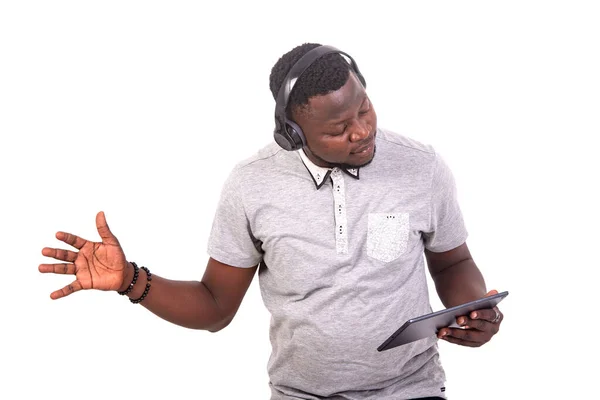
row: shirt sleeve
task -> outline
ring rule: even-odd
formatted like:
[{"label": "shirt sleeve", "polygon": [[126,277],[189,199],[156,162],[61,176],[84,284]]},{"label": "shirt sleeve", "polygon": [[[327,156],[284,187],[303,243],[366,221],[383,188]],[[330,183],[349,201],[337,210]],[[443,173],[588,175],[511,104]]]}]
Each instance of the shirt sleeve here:
[{"label": "shirt sleeve", "polygon": [[244,268],[256,266],[262,261],[261,243],[252,235],[251,229],[243,197],[243,178],[240,170],[237,166],[231,173],[224,184],[216,211],[208,241],[208,253],[211,258],[228,265]]},{"label": "shirt sleeve", "polygon": [[424,233],[424,244],[426,249],[433,252],[443,252],[451,250],[465,243],[468,235],[464,222],[461,210],[458,203],[456,186],[452,172],[446,163],[439,154],[436,154],[432,175],[431,194],[429,231]]}]

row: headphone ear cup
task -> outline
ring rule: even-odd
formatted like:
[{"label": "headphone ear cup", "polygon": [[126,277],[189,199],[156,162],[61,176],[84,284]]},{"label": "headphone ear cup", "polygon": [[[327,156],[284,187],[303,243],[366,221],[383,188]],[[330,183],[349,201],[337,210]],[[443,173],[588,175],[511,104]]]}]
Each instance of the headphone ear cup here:
[{"label": "headphone ear cup", "polygon": [[284,149],[289,151],[293,149],[292,148],[293,143],[287,132],[286,125],[279,117],[275,118],[276,125],[275,129],[273,133],[274,139],[277,144]]},{"label": "headphone ear cup", "polygon": [[283,131],[275,131],[274,134],[274,139],[277,144],[285,150],[289,151],[293,150],[292,146],[292,142],[285,130]]},{"label": "headphone ear cup", "polygon": [[292,144],[292,150],[298,150],[302,148],[306,145],[306,140],[302,130],[299,125],[292,121],[286,118],[286,123],[285,128],[287,132],[287,136],[289,137]]},{"label": "headphone ear cup", "polygon": [[300,127],[291,120],[285,119],[285,123],[281,124],[280,120],[276,119],[276,128],[274,131],[274,139],[279,146],[288,151],[294,151],[303,148],[306,143],[304,135]]}]

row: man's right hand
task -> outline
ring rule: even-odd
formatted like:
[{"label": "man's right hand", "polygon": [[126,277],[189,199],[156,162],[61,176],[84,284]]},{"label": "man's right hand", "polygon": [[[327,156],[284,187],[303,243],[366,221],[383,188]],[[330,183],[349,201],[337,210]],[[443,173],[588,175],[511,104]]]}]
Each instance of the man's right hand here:
[{"label": "man's right hand", "polygon": [[59,290],[55,291],[49,296],[53,299],[59,299],[82,289],[113,290],[123,291],[127,286],[129,282],[125,283],[125,278],[129,276],[129,264],[117,239],[109,229],[103,212],[99,212],[96,217],[96,226],[102,241],[98,242],[89,241],[75,235],[64,232],[57,232],[55,237],[79,250],[78,252],[68,250],[45,247],[42,251],[43,255],[64,262],[60,263],[39,265],[39,271],[43,273],[68,274],[75,275],[76,280]]}]

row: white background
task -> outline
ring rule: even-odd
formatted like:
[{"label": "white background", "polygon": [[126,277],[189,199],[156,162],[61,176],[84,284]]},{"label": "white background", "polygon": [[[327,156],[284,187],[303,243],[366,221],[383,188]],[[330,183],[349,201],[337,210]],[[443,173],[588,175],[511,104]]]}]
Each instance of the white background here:
[{"label": "white background", "polygon": [[[102,209],[130,259],[143,263],[158,275],[175,279],[201,279],[207,259],[206,244],[221,185],[234,164],[272,140],[274,102],[267,86],[270,69],[282,54],[305,41],[331,44],[352,54],[367,79],[369,94],[378,113],[379,125],[434,145],[453,168],[470,237],[468,243],[489,287],[512,292],[500,306],[506,316],[500,334],[479,350],[440,343],[448,379],[447,392],[451,399],[567,398],[596,393],[597,359],[596,281],[600,264],[598,253],[598,136],[600,132],[600,13],[596,2],[564,1],[277,2],[212,2],[102,1],[2,1],[0,7],[0,198],[1,306],[0,398],[97,399],[112,397],[199,399],[268,399],[269,316],[263,306],[255,279],[232,325],[217,334],[189,330],[168,323],[114,293],[86,291],[52,302],[48,294],[70,282],[70,277],[38,274],[42,246],[59,246],[53,234],[62,229],[96,241],[95,214]],[[442,308],[436,294],[431,293],[433,309]]]}]

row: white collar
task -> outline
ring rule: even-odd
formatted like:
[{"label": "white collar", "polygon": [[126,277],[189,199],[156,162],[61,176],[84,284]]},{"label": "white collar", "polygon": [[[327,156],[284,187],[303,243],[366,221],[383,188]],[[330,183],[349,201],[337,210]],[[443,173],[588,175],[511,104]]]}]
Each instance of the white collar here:
[{"label": "white collar", "polygon": [[333,170],[337,168],[345,172],[349,175],[356,179],[359,179],[359,168],[352,168],[348,169],[336,167],[332,168],[327,168],[318,166],[311,161],[305,154],[303,149],[301,149],[296,152],[299,154],[302,161],[312,177],[317,189],[318,189],[322,186]]}]

